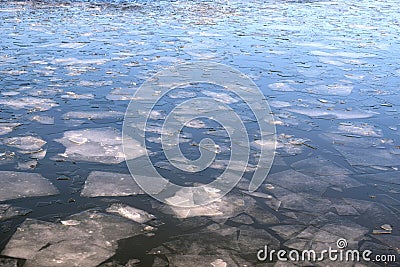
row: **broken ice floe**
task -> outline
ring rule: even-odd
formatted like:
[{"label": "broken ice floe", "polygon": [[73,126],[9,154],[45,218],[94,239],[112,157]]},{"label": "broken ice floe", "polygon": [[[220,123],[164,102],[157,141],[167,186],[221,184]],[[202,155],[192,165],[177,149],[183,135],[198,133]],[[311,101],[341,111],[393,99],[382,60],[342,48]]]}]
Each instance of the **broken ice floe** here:
[{"label": "broken ice floe", "polygon": [[200,92],[207,96],[211,97],[217,101],[226,104],[231,104],[235,103],[239,101],[238,99],[234,98],[228,94],[226,93],[219,93],[206,90],[204,90]]},{"label": "broken ice floe", "polygon": [[115,203],[117,204],[113,204],[108,208],[105,210],[108,212],[117,214],[123,217],[139,223],[145,223],[154,219],[155,219],[155,216],[142,210],[123,204],[119,203]]},{"label": "broken ice floe", "polygon": [[364,136],[381,137],[382,135],[381,130],[369,124],[365,123],[340,123],[338,127],[338,131],[344,133],[357,135]]},{"label": "broken ice floe", "polygon": [[118,240],[137,235],[142,233],[143,227],[139,224],[115,215],[109,215],[93,211],[86,211],[71,216],[67,219],[77,222],[71,225],[64,225],[60,223],[54,223],[31,219],[27,219],[16,231],[4,249],[1,254],[6,256],[18,258],[26,259],[25,266],[41,266],[45,267],[62,266],[82,266],[93,267],[98,265],[112,256],[115,252],[118,246]]},{"label": "broken ice floe", "polygon": [[19,216],[23,216],[29,214],[32,210],[30,209],[18,207],[15,207],[9,204],[0,204],[0,221],[8,220],[9,219]]},{"label": "broken ice floe", "polygon": [[110,196],[128,196],[132,195],[143,194],[143,192],[133,179],[131,175],[127,174],[105,172],[95,171],[91,172],[86,180],[84,187],[81,193],[82,196],[87,197]]},{"label": "broken ice floe", "polygon": [[115,88],[111,90],[111,92],[105,97],[109,100],[132,100],[136,91],[136,88]]},{"label": "broken ice floe", "polygon": [[350,84],[333,84],[331,85],[320,85],[311,87],[306,90],[310,93],[325,95],[333,95],[346,96],[350,95],[354,87]]},{"label": "broken ice floe", "polygon": [[31,121],[35,121],[41,123],[39,124],[49,125],[53,125],[54,123],[54,117],[50,116],[35,115],[30,118]]},{"label": "broken ice floe", "polygon": [[82,94],[78,94],[74,92],[66,92],[65,94],[61,96],[61,98],[66,99],[93,99],[94,97],[94,95],[90,93]]},{"label": "broken ice floe", "polygon": [[100,119],[114,118],[118,119],[122,119],[124,115],[124,113],[115,111],[70,111],[66,113],[63,116],[64,119],[87,119],[91,120]]},{"label": "broken ice floe", "polygon": [[34,136],[24,136],[20,137],[15,137],[5,138],[2,140],[4,144],[8,145],[6,146],[14,147],[21,150],[22,151],[26,151],[31,152],[40,150],[46,143],[46,141]]},{"label": "broken ice floe", "polygon": [[[122,135],[118,130],[108,127],[106,128],[93,128],[81,130],[76,130],[64,132],[63,138],[54,140],[64,145],[66,149],[64,153],[59,155],[60,158],[72,161],[83,161],[98,162],[108,164],[117,164],[125,161],[126,156],[123,152],[122,143]],[[129,159],[142,156],[145,152],[145,150],[138,142],[126,137],[125,141],[127,145]]]},{"label": "broken ice floe", "polygon": [[43,177],[39,174],[35,173],[18,172],[8,171],[0,171],[0,180],[2,185],[0,188],[0,201],[11,199],[15,199],[29,197],[54,195],[59,193],[52,183]]},{"label": "broken ice floe", "polygon": [[18,153],[23,154],[29,155],[30,158],[35,159],[43,159],[45,156],[47,151],[44,147],[47,142],[38,137],[32,136],[23,136],[21,137],[11,137],[2,139],[1,142],[2,143],[10,147],[16,148]]},{"label": "broken ice floe", "polygon": [[14,109],[31,109],[35,111],[45,111],[57,106],[59,105],[53,100],[45,98],[27,97],[23,97],[21,98],[14,98],[6,99],[4,98],[0,99],[0,105],[4,105]]},{"label": "broken ice floe", "polygon": [[0,123],[0,135],[4,135],[12,132],[14,129],[15,128],[21,125],[20,123],[6,123],[2,122],[4,123]]},{"label": "broken ice floe", "polygon": [[291,109],[286,109],[289,111],[309,116],[309,117],[318,118],[326,118],[349,119],[356,119],[369,118],[373,116],[378,114],[378,113],[370,111],[356,110],[336,110],[332,109],[314,108],[289,108]]}]

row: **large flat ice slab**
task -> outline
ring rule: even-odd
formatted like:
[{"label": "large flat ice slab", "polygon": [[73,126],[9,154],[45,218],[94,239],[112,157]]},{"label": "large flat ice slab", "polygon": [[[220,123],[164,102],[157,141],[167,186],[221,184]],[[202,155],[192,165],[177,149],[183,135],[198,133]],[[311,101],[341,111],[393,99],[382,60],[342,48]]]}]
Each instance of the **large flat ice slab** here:
[{"label": "large flat ice slab", "polygon": [[81,193],[81,196],[87,197],[110,196],[128,196],[132,195],[143,194],[143,192],[139,186],[138,186],[130,174],[126,174],[105,172],[95,171],[90,173],[85,183],[84,188]]},{"label": "large flat ice slab", "polygon": [[16,231],[1,254],[6,256],[25,259],[27,260],[24,266],[39,266],[44,267],[63,266],[67,267],[74,266],[84,266],[86,267],[97,266],[112,256],[115,252],[118,246],[118,240],[141,234],[143,229],[142,225],[121,217],[102,213],[94,211],[86,211],[68,217],[68,224],[54,223],[32,219],[27,219]]},{"label": "large flat ice slab", "polygon": [[20,172],[8,171],[0,171],[0,201],[29,197],[44,196],[54,195],[59,193],[59,192],[50,181],[45,178],[39,174],[35,173]]},{"label": "large flat ice slab", "polygon": [[[72,161],[83,161],[96,162],[108,164],[117,164],[125,161],[125,154],[123,153],[122,142],[122,135],[119,130],[109,127],[103,128],[92,128],[80,130],[76,130],[64,132],[63,138],[54,140],[64,145],[66,149],[64,153],[59,155],[60,158]],[[131,139],[128,148],[132,150],[129,154],[130,159],[141,156],[145,154],[145,149],[137,142]]]}]

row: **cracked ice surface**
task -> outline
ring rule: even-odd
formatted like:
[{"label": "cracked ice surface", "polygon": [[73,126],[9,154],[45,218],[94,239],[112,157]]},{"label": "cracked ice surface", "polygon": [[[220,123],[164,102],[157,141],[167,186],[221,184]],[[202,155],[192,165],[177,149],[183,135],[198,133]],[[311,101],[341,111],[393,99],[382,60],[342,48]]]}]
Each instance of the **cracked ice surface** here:
[{"label": "cracked ice surface", "polygon": [[85,266],[89,267],[98,265],[112,256],[115,252],[118,246],[117,241],[121,239],[141,234],[143,227],[139,224],[118,216],[109,215],[94,211],[86,211],[78,214],[71,215],[68,219],[77,222],[72,225],[64,225],[60,223],[54,223],[32,219],[27,219],[17,230],[1,254],[6,256],[25,259],[27,260],[24,266],[41,266],[45,267],[62,266]]}]

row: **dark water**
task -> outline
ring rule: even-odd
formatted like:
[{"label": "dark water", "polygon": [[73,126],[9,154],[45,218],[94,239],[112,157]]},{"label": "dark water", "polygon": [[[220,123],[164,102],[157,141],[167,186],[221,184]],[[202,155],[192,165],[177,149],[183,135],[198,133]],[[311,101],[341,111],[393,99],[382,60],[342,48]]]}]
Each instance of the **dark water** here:
[{"label": "dark water", "polygon": [[[0,1],[0,67],[1,171],[14,171],[40,174],[56,187],[60,194],[49,196],[4,199],[1,203],[32,210],[28,214],[7,219],[0,218],[0,249],[4,249],[19,225],[28,217],[58,224],[71,215],[93,209],[102,213],[113,203],[123,203],[154,214],[158,220],[146,223],[158,228],[150,236],[142,234],[118,239],[115,255],[104,261],[123,265],[133,258],[141,260],[141,266],[181,266],[206,264],[203,266],[256,266],[256,252],[266,244],[285,249],[319,249],[334,245],[338,238],[346,238],[350,248],[369,249],[376,254],[392,254],[398,256],[400,244],[400,197],[399,86],[400,24],[398,3],[394,1],[248,1],[215,1]],[[241,184],[219,204],[188,218],[180,218],[179,211],[169,208],[145,195],[90,197],[80,196],[88,175],[94,171],[130,174],[121,156],[119,140],[125,110],[136,89],[155,73],[171,65],[198,60],[204,60],[226,64],[239,70],[250,77],[264,94],[273,111],[278,139],[276,156],[270,174],[258,191],[265,195],[248,195]],[[167,97],[155,108],[162,114],[153,120],[146,144],[160,173],[181,184],[210,181],[222,171],[216,167],[191,177],[166,165],[161,146],[157,141],[163,116],[184,98]],[[179,146],[192,160],[199,156],[198,144],[203,137],[213,137],[222,150],[217,159],[222,162],[229,157],[229,144],[221,125],[203,118],[204,125],[183,128],[184,140]],[[242,102],[231,104],[246,122],[252,147],[249,164],[256,164],[259,137],[253,116]],[[221,93],[220,100],[224,101],[237,97],[219,88],[195,85],[185,90],[204,97],[204,90]],[[387,223],[393,230],[388,234],[372,234]],[[88,137],[94,145],[79,150],[79,143],[85,143]],[[2,188],[11,188],[15,186],[3,182]],[[65,144],[69,144],[72,152],[67,154]],[[84,136],[88,129],[99,129]],[[216,265],[219,259],[228,265]],[[249,179],[251,173],[245,173],[244,180]],[[24,142],[17,138],[29,136]],[[378,263],[363,263],[368,267]],[[65,134],[77,131],[72,137]],[[327,261],[315,265],[326,266]],[[234,200],[244,201],[242,206]]]}]

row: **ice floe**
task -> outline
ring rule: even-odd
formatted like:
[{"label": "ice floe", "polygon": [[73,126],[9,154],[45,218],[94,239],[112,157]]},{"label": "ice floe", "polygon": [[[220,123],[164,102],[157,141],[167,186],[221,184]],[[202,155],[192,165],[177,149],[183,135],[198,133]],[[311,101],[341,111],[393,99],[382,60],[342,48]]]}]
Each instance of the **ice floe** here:
[{"label": "ice floe", "polygon": [[4,135],[12,132],[14,129],[15,128],[21,125],[20,123],[0,123],[0,135]]},{"label": "ice floe", "polygon": [[[123,153],[122,142],[122,134],[117,129],[109,127],[104,128],[93,128],[81,130],[65,131],[62,138],[54,140],[64,145],[67,148],[63,154],[59,154],[59,158],[71,161],[83,161],[98,162],[108,164],[117,164],[125,161],[125,154]],[[132,150],[129,154],[130,159],[134,157],[138,157],[144,155],[145,151],[138,142],[131,139],[125,141],[130,144],[128,149]]]},{"label": "ice floe", "polygon": [[135,182],[131,175],[127,174],[105,172],[95,171],[91,172],[86,180],[84,187],[80,195],[86,197],[111,196],[128,196],[132,195],[143,194],[143,192],[140,188]]},{"label": "ice floe", "polygon": [[25,266],[82,266],[93,267],[98,265],[112,256],[115,252],[118,246],[118,240],[141,234],[143,229],[141,225],[117,216],[109,215],[94,211],[87,211],[72,215],[67,219],[77,221],[72,225],[64,225],[60,223],[53,223],[32,219],[28,219],[19,227],[5,247],[1,254],[6,256],[18,258],[26,259]]},{"label": "ice floe", "polygon": [[145,223],[152,220],[156,218],[155,216],[142,210],[123,204],[119,203],[115,203],[117,204],[113,204],[108,208],[106,210],[107,212],[112,213],[118,214],[123,217],[136,222],[141,223]]},{"label": "ice floe", "polygon": [[46,111],[54,107],[58,106],[58,105],[54,100],[46,98],[27,97],[23,97],[21,98],[12,98],[8,99],[2,98],[0,100],[0,105],[4,105],[14,109],[29,109],[35,111]]},{"label": "ice floe", "polygon": [[35,173],[20,172],[6,171],[0,171],[0,180],[2,185],[0,189],[0,201],[11,199],[15,199],[29,197],[54,195],[59,193],[52,183],[39,174]]}]

